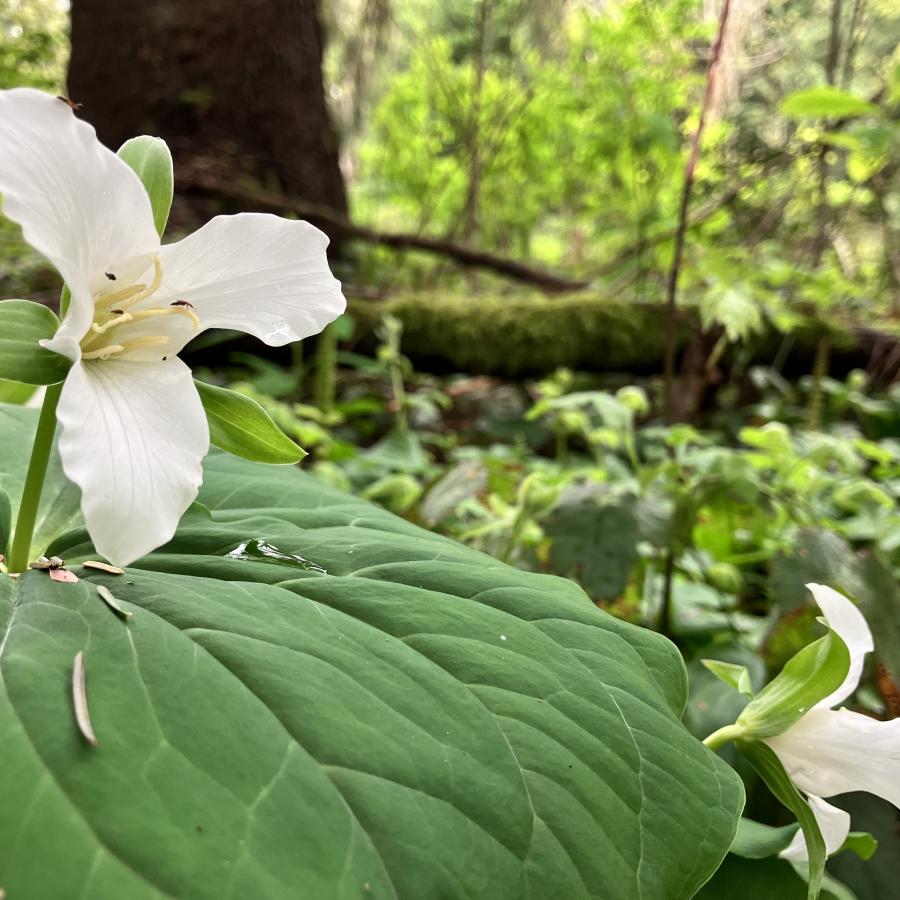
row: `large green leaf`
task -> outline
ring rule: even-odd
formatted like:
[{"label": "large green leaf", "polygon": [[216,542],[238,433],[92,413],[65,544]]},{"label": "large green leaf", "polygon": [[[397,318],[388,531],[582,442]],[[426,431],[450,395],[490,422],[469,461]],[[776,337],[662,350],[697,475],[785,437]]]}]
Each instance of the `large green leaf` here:
[{"label": "large green leaf", "polygon": [[[187,516],[171,544],[117,576],[73,566],[82,581],[59,585],[39,571],[0,581],[0,720],[4,759],[0,775],[0,881],[10,897],[110,900],[154,898],[510,898],[688,898],[701,887],[724,856],[735,832],[744,794],[734,773],[690,736],[678,720],[685,701],[685,671],[676,650],[666,640],[600,613],[572,582],[518,571],[332,489],[295,470],[266,468],[218,453],[207,461],[201,498],[210,513]],[[99,747],[88,747],[76,729],[69,690],[73,659],[84,652],[88,707]],[[63,535],[51,548],[74,561],[94,554],[83,530]],[[133,616],[126,624],[96,593],[102,583]],[[14,450],[3,443],[0,468]]]}]

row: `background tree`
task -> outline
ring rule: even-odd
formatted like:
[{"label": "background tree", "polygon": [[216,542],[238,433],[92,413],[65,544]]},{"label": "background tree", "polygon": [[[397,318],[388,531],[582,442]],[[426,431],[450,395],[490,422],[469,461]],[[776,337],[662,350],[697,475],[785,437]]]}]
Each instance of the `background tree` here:
[{"label": "background tree", "polygon": [[[337,140],[326,109],[322,75],[323,40],[315,0],[245,0],[239,4],[215,0],[121,0],[113,5],[103,0],[73,0],[71,14],[71,55],[68,76],[69,95],[83,104],[82,115],[94,124],[103,143],[115,147],[134,134],[149,133],[163,137],[173,150],[177,177],[189,184],[191,176],[206,175],[231,181],[243,179],[346,214],[346,194],[338,162]],[[206,200],[188,196],[189,209],[179,210],[180,225]]]}]

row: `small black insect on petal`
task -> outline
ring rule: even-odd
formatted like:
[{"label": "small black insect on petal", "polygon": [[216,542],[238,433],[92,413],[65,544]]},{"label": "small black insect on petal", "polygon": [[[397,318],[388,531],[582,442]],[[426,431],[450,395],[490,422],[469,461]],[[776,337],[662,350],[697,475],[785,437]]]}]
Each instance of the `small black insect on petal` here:
[{"label": "small black insect on petal", "polygon": [[108,272],[104,272],[105,276],[111,281],[116,281],[117,279],[116,275],[112,273]]},{"label": "small black insect on petal", "polygon": [[55,98],[66,104],[71,109],[74,111],[81,109],[82,105],[81,103],[74,101],[67,97],[60,95]]}]

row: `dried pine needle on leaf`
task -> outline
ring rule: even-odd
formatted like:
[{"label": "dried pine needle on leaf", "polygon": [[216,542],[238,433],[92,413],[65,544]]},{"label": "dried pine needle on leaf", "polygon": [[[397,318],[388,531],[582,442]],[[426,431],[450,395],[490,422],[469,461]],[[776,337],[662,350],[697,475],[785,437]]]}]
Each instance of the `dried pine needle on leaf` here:
[{"label": "dried pine needle on leaf", "polygon": [[127,621],[132,618],[133,613],[122,608],[118,600],[109,589],[102,585],[96,585],[98,594],[108,607],[114,611],[118,616]]},{"label": "dried pine needle on leaf", "polygon": [[75,656],[72,677],[72,692],[76,721],[79,729],[84,739],[94,747],[99,745],[90,720],[88,709],[85,686],[85,667],[83,651],[79,651]]}]

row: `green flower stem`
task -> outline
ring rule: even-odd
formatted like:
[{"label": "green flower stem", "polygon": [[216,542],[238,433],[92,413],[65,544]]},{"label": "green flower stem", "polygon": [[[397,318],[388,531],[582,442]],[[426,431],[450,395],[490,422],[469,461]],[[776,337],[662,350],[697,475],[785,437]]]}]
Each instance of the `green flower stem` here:
[{"label": "green flower stem", "polygon": [[29,565],[32,539],[50,454],[56,427],[56,411],[63,384],[59,383],[47,387],[40,415],[27,473],[13,538],[10,546],[8,568],[11,573],[19,573],[25,571]]},{"label": "green flower stem", "polygon": [[739,739],[745,736],[745,728],[735,723],[723,727],[714,732],[703,740],[703,745],[714,751],[730,741]]}]

